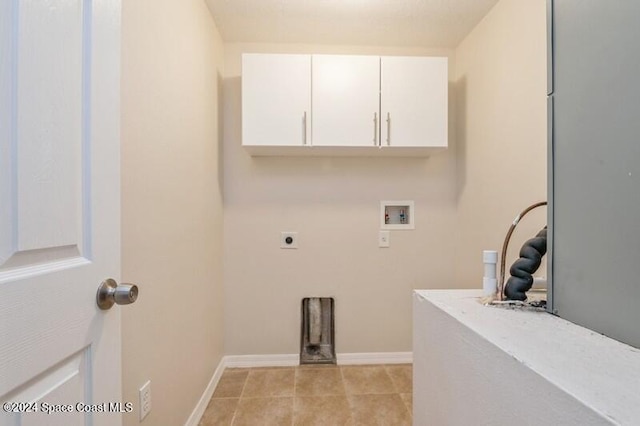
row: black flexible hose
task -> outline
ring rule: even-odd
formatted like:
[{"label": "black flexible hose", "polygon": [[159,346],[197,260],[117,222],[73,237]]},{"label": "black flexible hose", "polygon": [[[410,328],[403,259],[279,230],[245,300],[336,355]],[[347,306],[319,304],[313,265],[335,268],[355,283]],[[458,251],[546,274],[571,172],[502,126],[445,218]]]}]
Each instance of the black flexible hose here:
[{"label": "black flexible hose", "polygon": [[541,201],[543,202],[538,202],[529,206],[518,215],[510,226],[504,240],[501,252],[500,263],[500,272],[498,286],[498,291],[499,299],[503,300],[504,289],[505,283],[505,270],[507,250],[512,234],[517,226],[521,219],[531,211],[536,208],[547,205],[547,201]]},{"label": "black flexible hose", "polygon": [[504,292],[507,299],[524,301],[527,299],[526,292],[531,289],[533,282],[533,278],[532,274],[539,268],[542,258],[546,253],[547,249],[547,227],[545,226],[535,237],[526,241],[522,247],[519,254],[520,258],[514,262],[510,269],[511,276],[506,283]]}]

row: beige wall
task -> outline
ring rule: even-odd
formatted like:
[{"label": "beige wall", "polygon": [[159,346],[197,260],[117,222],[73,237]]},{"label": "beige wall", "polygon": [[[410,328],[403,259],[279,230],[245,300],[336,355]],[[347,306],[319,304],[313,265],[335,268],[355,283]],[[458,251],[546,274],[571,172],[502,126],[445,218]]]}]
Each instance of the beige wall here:
[{"label": "beige wall", "polygon": [[[454,287],[453,275],[454,243],[452,236],[455,218],[455,148],[428,158],[286,158],[251,157],[241,146],[241,52],[327,53],[421,55],[450,55],[453,51],[398,48],[353,48],[349,47],[227,44],[225,50],[224,106],[225,270],[225,354],[278,354],[299,352],[301,298],[308,296],[331,296],[336,298],[336,348],[339,353],[411,351],[411,289],[416,288]],[[416,229],[412,231],[392,231],[390,249],[378,248],[380,200],[415,200]],[[280,231],[298,231],[299,250],[281,250]],[[455,127],[451,126],[450,138],[453,142]]]},{"label": "beige wall", "polygon": [[[137,402],[137,389],[149,378],[153,383],[153,410],[145,424],[182,424],[194,408],[223,353],[234,354],[298,353],[301,298],[307,296],[335,296],[338,353],[411,351],[411,289],[420,288],[480,287],[482,249],[499,249],[506,229],[517,212],[532,202],[546,198],[546,149],[544,3],[502,0],[456,50],[288,45],[225,44],[224,48],[203,1],[147,0],[123,3],[122,151],[123,197],[123,279],[141,284],[141,297],[134,306],[123,309],[123,400]],[[450,57],[450,149],[429,158],[253,158],[241,148],[240,57],[242,52],[326,53],[416,55],[446,55]],[[416,202],[416,230],[392,232],[390,249],[377,248],[379,200],[410,199]],[[514,248],[545,222],[544,212],[539,212],[514,239]],[[299,231],[300,250],[279,249],[280,231]],[[137,412],[125,418],[125,425],[138,424]],[[223,222],[221,187],[223,180],[225,197]]]},{"label": "beige wall", "polygon": [[223,45],[204,2],[200,0],[139,0],[123,2],[122,95],[122,279],[140,284],[140,296],[136,304],[122,309],[123,339],[123,399],[135,403],[137,409],[125,418],[125,425],[138,425],[138,389],[147,379],[152,381],[153,410],[143,423],[149,425],[179,425],[185,422],[203,393],[223,353],[222,223],[222,203],[219,173],[219,76],[221,72]]},{"label": "beige wall", "polygon": [[[458,218],[456,230],[456,284],[461,287],[479,287],[482,275],[482,249],[500,249],[507,230],[516,215],[529,205],[546,199],[546,10],[544,1],[501,0],[457,48],[455,73],[457,136],[457,180]],[[546,222],[546,207],[532,212],[522,221],[512,239],[507,265],[511,265],[524,241],[534,235]]]},{"label": "beige wall", "polygon": [[[546,96],[545,3],[502,0],[454,52],[433,49],[332,47],[326,46],[227,44],[225,48],[224,109],[225,211],[224,269],[225,295],[225,353],[230,354],[298,353],[299,349],[300,298],[307,296],[332,296],[336,298],[336,346],[338,353],[411,351],[411,289],[416,288],[481,288],[483,248],[500,250],[505,233],[516,214],[534,202],[546,199]],[[417,55],[450,55],[450,146],[448,151],[426,159],[368,158],[252,158],[241,147],[240,57],[242,52],[327,53]],[[412,231],[392,231],[390,249],[377,248],[379,200],[411,199],[416,201],[416,229]],[[529,215],[513,236],[508,265],[515,259],[520,245],[546,223],[544,208]],[[299,231],[300,250],[281,250],[278,243],[280,231]]]}]

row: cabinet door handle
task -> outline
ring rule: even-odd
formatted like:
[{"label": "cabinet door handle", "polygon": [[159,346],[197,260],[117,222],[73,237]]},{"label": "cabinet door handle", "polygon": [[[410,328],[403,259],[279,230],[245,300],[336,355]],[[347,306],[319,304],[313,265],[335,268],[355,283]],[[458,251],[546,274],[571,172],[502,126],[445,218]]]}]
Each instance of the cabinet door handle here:
[{"label": "cabinet door handle", "polygon": [[303,118],[303,145],[307,145],[307,113],[308,112],[304,111]]},{"label": "cabinet door handle", "polygon": [[387,124],[387,136],[386,141],[388,146],[390,146],[390,131],[391,123],[390,114],[388,111],[386,120]]},{"label": "cabinet door handle", "polygon": [[374,126],[374,136],[373,138],[374,146],[376,146],[378,145],[377,136],[377,121],[378,121],[377,117],[377,113],[374,112],[374,116],[373,120]]}]

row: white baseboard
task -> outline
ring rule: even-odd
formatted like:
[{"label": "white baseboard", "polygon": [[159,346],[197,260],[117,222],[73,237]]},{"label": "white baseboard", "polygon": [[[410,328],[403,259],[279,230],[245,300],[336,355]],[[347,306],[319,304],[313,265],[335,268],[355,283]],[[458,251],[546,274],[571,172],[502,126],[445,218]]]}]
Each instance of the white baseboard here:
[{"label": "white baseboard", "polygon": [[398,364],[413,363],[413,356],[412,352],[380,352],[378,353],[349,353],[337,354],[337,361],[338,365],[356,365],[379,364]]},{"label": "white baseboard", "polygon": [[[277,367],[282,367],[295,366],[299,365],[299,354],[271,354],[269,355],[234,355],[224,356],[221,360],[204,392],[186,423],[185,426],[197,426],[202,417],[220,379],[223,373],[225,368]],[[383,352],[381,353],[351,353],[337,354],[337,361],[338,365],[395,364],[412,363],[413,359],[413,352]]]},{"label": "white baseboard", "polygon": [[[299,365],[299,354],[270,354],[268,355],[231,355],[225,357],[226,367],[232,368],[271,367],[295,366]],[[412,363],[412,352],[383,352],[379,353],[349,353],[337,354],[337,365],[344,365],[390,364]]]},{"label": "white baseboard", "polygon": [[268,355],[230,355],[225,357],[226,367],[231,368],[271,367],[280,367],[295,366],[299,365],[299,354],[270,354]]},{"label": "white baseboard", "polygon": [[226,367],[225,357],[222,357],[216,369],[203,394],[185,424],[185,426],[197,426],[199,423],[208,405],[211,398]]}]

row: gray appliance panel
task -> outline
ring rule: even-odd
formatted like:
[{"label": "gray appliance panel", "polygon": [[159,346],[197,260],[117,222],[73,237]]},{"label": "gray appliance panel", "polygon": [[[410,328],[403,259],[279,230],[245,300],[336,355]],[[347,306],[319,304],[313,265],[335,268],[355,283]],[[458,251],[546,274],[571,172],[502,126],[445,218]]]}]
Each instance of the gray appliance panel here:
[{"label": "gray appliance panel", "polygon": [[640,348],[640,204],[640,2],[625,0],[553,0],[553,56],[553,87],[550,155],[551,183],[552,254],[552,310],[561,317]]}]

